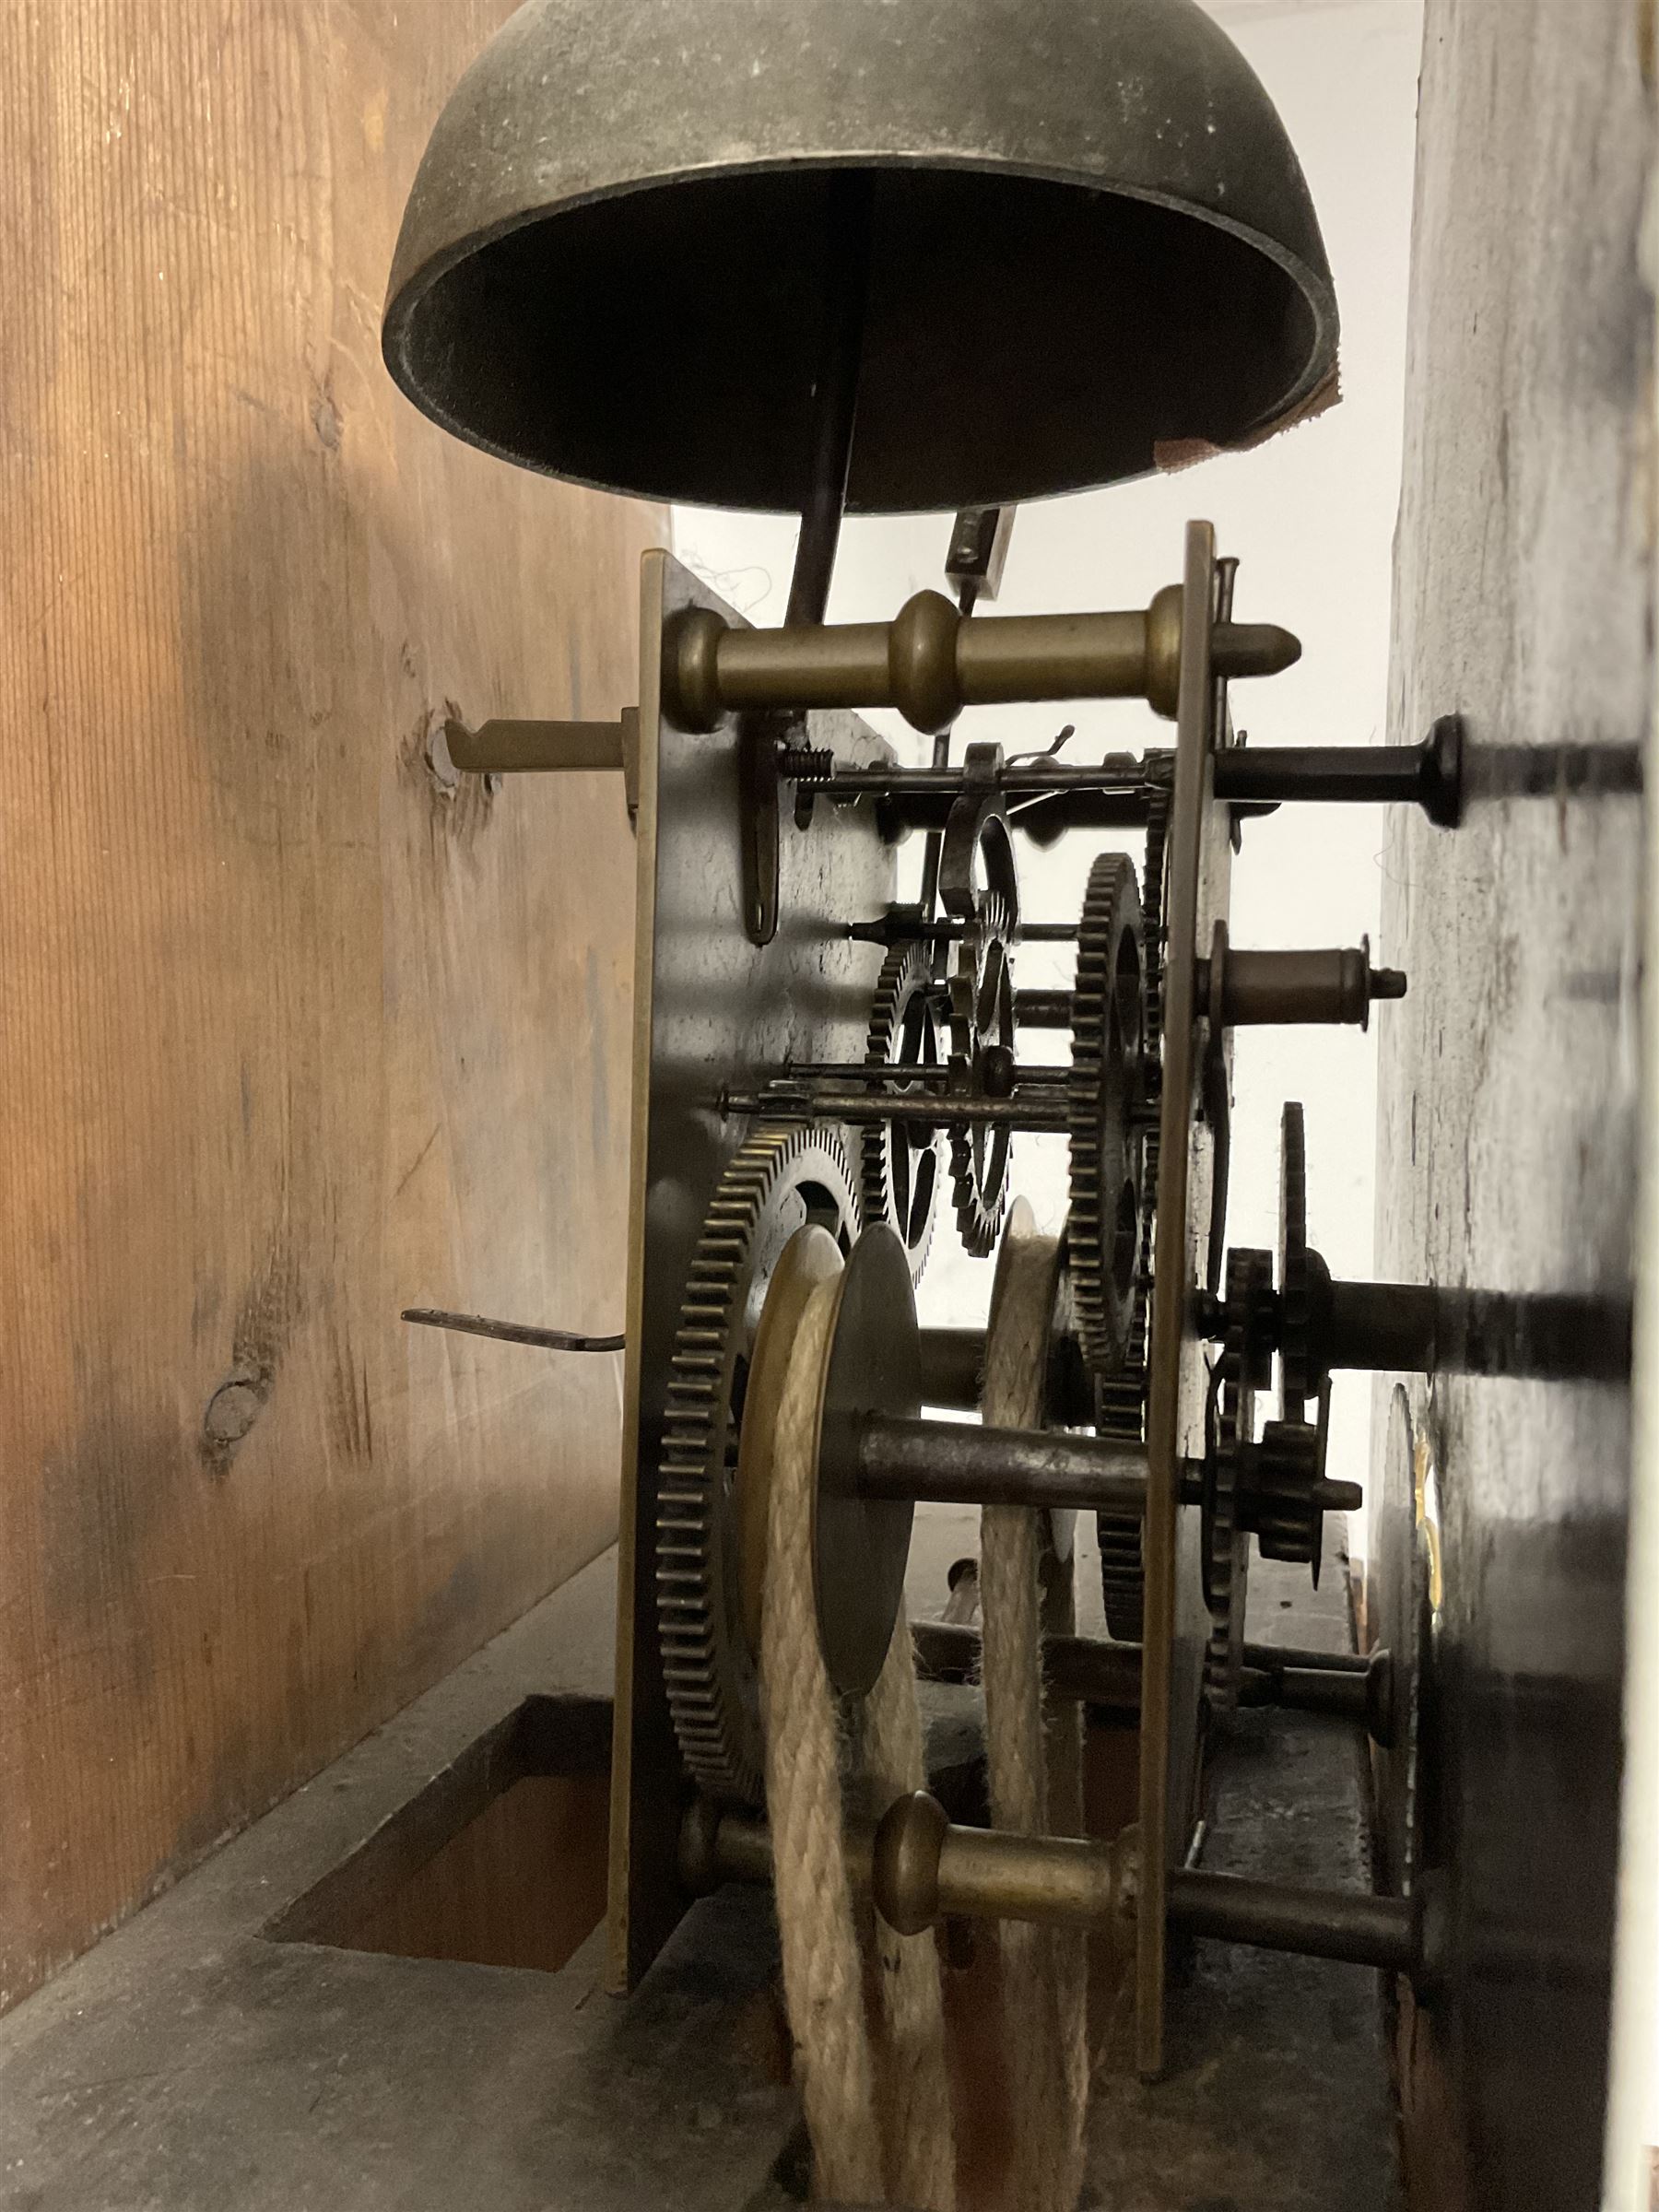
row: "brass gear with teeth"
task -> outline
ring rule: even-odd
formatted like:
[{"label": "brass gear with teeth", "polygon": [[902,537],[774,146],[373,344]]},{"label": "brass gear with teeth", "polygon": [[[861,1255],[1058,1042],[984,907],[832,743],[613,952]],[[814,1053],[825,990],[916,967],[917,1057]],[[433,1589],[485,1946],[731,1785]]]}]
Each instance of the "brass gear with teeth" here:
[{"label": "brass gear with teeth", "polygon": [[[999,892],[986,892],[973,922],[957,946],[948,989],[950,1094],[971,1099],[989,1095],[985,1077],[990,1054],[1001,1055],[1011,1077],[1015,1049],[1015,995],[1007,948],[1015,927],[1013,914]],[[956,1218],[963,1246],[972,1257],[989,1257],[996,1248],[1006,1213],[1012,1135],[1006,1125],[978,1124],[951,1130],[949,1153]]]},{"label": "brass gear with teeth", "polygon": [[[860,1146],[860,1192],[865,1223],[888,1222],[904,1245],[912,1282],[921,1278],[931,1245],[941,1167],[938,1132],[886,1122],[865,1128]],[[940,1065],[935,985],[929,947],[917,942],[892,947],[883,962],[873,1002],[865,1057],[866,1065],[893,1069],[900,1078],[907,1068]],[[901,1094],[908,1088],[900,1079],[890,1088]]]},{"label": "brass gear with teeth", "polygon": [[763,1800],[763,1754],[756,1656],[745,1618],[737,1473],[744,1398],[765,1295],[777,1264],[799,1229],[815,1220],[829,1230],[845,1253],[859,1231],[858,1204],[840,1136],[818,1127],[793,1125],[759,1129],[736,1152],[720,1178],[691,1264],[670,1367],[656,1492],[656,1612],[665,1688],[682,1757],[696,1783],[721,1802],[753,1806]]},{"label": "brass gear with teeth", "polygon": [[1241,1457],[1254,1441],[1255,1394],[1271,1372],[1271,1342],[1263,1316],[1271,1306],[1273,1255],[1245,1248],[1229,1253],[1225,1288],[1226,1327],[1221,1352],[1213,1374],[1207,1422],[1204,1507],[1204,1592],[1212,1623],[1206,1653],[1205,1688],[1211,1708],[1230,1709],[1237,1703],[1247,1595],[1249,1539],[1240,1523]]},{"label": "brass gear with teeth", "polygon": [[1104,1608],[1109,1633],[1117,1641],[1138,1643],[1144,1640],[1144,1588],[1143,1523],[1141,1517],[1102,1511],[1097,1512],[1097,1535]]},{"label": "brass gear with teeth", "polygon": [[1165,881],[1168,830],[1171,792],[1168,782],[1161,774],[1150,789],[1142,885],[1143,943],[1146,980],[1146,1055],[1153,1077],[1161,1070]]},{"label": "brass gear with teeth", "polygon": [[1100,1381],[1121,1374],[1131,1350],[1143,1216],[1142,1146],[1135,1120],[1143,1091],[1144,981],[1139,891],[1133,863],[1121,853],[1099,856],[1090,870],[1078,934],[1077,979],[1072,1006],[1072,1070],[1066,1091],[1070,1162],[1070,1201],[1067,1235],[1076,1322],[1086,1360]]},{"label": "brass gear with teeth", "polygon": [[[1145,981],[1143,1065],[1143,1096],[1148,1117],[1141,1143],[1142,1186],[1138,1255],[1127,1354],[1120,1371],[1096,1383],[1098,1433],[1130,1445],[1145,1444],[1152,1277],[1159,1143],[1156,1116],[1161,1088],[1163,912],[1170,785],[1161,776],[1150,790],[1142,883],[1142,948]],[[1141,1516],[1100,1512],[1096,1516],[1103,1604],[1110,1633],[1121,1641],[1141,1642],[1144,1631],[1144,1571]]]}]

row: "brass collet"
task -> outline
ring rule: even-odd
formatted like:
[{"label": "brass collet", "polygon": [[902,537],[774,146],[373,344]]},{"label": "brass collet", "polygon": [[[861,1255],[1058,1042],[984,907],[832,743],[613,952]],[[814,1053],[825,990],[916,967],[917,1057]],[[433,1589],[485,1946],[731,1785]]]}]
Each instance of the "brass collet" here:
[{"label": "brass collet", "polygon": [[882,1918],[900,1935],[914,1935],[951,1915],[1025,1921],[1105,1930],[1125,1917],[1134,1888],[1124,1878],[1133,1853],[1112,1843],[985,1830],[952,1825],[936,1799],[924,1791],[898,1798],[875,1829],[870,1863],[870,1895]]},{"label": "brass collet", "polygon": [[[689,609],[670,622],[665,639],[662,709],[673,725],[688,732],[712,732],[726,714],[749,710],[896,709],[921,733],[938,735],[968,706],[1080,699],[1144,698],[1161,717],[1175,719],[1179,704],[1182,586],[1162,589],[1147,610],[1010,617],[969,621],[940,594],[929,591],[913,595],[892,623],[757,630],[732,626],[710,609]],[[1225,679],[1276,674],[1300,658],[1300,641],[1278,626],[1220,623],[1212,631],[1213,674]]]}]

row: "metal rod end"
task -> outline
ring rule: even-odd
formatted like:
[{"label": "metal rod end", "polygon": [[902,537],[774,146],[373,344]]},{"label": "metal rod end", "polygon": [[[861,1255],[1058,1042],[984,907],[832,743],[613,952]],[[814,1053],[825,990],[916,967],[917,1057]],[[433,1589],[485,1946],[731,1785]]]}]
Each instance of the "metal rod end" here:
[{"label": "metal rod end", "polygon": [[538,1327],[444,1310],[414,1308],[403,1310],[399,1318],[408,1324],[559,1352],[613,1353],[626,1349],[623,1335],[598,1335]]},{"label": "metal rod end", "polygon": [[1465,735],[1465,718],[1455,713],[1438,719],[1418,751],[1419,778],[1418,798],[1429,819],[1439,828],[1456,829],[1463,819]]},{"label": "metal rod end", "polygon": [[1303,650],[1300,639],[1283,627],[1273,624],[1242,625],[1230,622],[1218,624],[1214,635],[1213,656],[1216,674],[1225,678],[1265,677],[1280,674],[1300,661]]},{"label": "metal rod end", "polygon": [[700,1794],[687,1810],[681,1830],[677,1852],[677,1869],[682,1884],[692,1897],[701,1897],[713,1893],[724,1878],[719,1857],[720,1808]]},{"label": "metal rod end", "polygon": [[875,1836],[871,1879],[873,1901],[884,1921],[900,1935],[914,1936],[933,1925],[939,1913],[939,1864],[950,1821],[939,1801],[924,1790],[897,1798],[880,1822]]}]

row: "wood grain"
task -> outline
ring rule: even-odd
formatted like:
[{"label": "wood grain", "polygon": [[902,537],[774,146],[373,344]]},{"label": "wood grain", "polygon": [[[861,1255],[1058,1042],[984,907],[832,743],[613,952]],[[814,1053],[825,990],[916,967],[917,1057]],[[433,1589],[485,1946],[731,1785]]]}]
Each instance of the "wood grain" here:
[{"label": "wood grain", "polygon": [[1606,1351],[1629,1327],[1639,1131],[1654,1108],[1640,1092],[1641,939],[1643,830],[1630,771],[1653,725],[1655,543],[1651,182],[1659,138],[1634,0],[1429,0],[1421,84],[1402,503],[1396,547],[1390,742],[1417,741],[1444,713],[1466,720],[1465,821],[1453,835],[1396,808],[1382,841],[1382,956],[1411,977],[1407,999],[1380,1010],[1377,1262],[1379,1278],[1581,1301],[1598,1355],[1579,1373],[1380,1378],[1373,1403],[1371,1620],[1397,1653],[1418,1644],[1412,1565],[1419,1519],[1436,1545],[1438,1598],[1420,1726],[1410,1747],[1381,1755],[1382,1863],[1397,1881],[1415,1822],[1419,1862],[1442,1882],[1444,1980],[1430,2004],[1400,2007],[1398,2045],[1406,2193],[1418,2212],[1516,2212],[1600,2204],[1608,2040],[1607,1986],[1617,1897],[1630,1433],[1630,1394],[1606,1379]]},{"label": "wood grain", "polygon": [[378,357],[379,304],[403,199],[432,117],[507,0],[347,6],[316,0],[40,0],[0,16],[0,253],[12,277],[0,365],[6,746],[1,755],[0,1217],[8,1324],[0,1333],[0,2003],[14,1999],[229,1832],[392,1712],[609,1541],[616,1523],[618,1365],[402,1329],[398,1308],[425,1301],[596,1331],[619,1327],[624,1257],[633,858],[618,778],[524,779],[495,792],[429,762],[428,735],[444,712],[610,715],[636,697],[636,567],[662,516],[517,474],[446,439],[396,395]]},{"label": "wood grain", "polygon": [[563,1966],[605,1916],[607,1870],[608,1777],[596,1775],[527,1777],[501,1794],[394,1893],[330,1939],[349,1947],[406,1957],[446,1959],[552,1972]]}]

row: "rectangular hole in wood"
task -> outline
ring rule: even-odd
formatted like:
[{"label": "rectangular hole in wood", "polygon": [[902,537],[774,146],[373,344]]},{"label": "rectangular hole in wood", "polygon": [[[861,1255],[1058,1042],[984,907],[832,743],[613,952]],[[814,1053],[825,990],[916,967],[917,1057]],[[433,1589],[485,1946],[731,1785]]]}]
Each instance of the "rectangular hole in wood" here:
[{"label": "rectangular hole in wood", "polygon": [[566,1963],[605,1914],[606,1877],[611,1705],[605,1700],[536,1696],[526,1700],[433,1779],[349,1855],[266,1926],[267,1938],[406,1956],[554,1971]]}]

